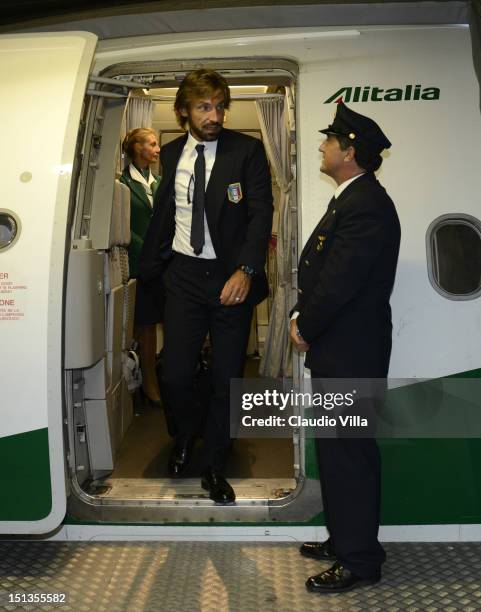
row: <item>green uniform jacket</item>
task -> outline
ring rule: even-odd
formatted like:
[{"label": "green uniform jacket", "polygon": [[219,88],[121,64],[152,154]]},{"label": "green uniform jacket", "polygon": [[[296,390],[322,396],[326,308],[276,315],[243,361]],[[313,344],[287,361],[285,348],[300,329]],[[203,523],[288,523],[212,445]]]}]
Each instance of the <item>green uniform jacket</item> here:
[{"label": "green uniform jacket", "polygon": [[[131,211],[130,216],[131,242],[128,248],[130,277],[138,277],[138,261],[145,237],[153,212],[144,187],[141,183],[132,179],[130,175],[129,167],[126,167],[123,172],[119,180],[126,185],[130,189],[131,197]],[[154,176],[155,180],[151,185],[153,196],[160,183],[161,178],[158,176]]]}]

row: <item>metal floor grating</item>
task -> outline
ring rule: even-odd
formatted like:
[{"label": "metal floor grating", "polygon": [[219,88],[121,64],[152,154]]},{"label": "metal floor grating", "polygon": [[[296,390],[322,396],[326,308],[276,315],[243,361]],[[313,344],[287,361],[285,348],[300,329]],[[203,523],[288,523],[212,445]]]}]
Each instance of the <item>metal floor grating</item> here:
[{"label": "metal floor grating", "polygon": [[[344,594],[320,595],[308,593],[303,585],[307,577],[320,571],[329,565],[300,557],[297,544],[285,543],[205,542],[58,542],[2,541],[0,545],[0,608],[6,610],[16,610],[131,611],[174,610],[178,612],[243,611],[248,612],[325,610],[330,611],[420,611],[425,612],[462,610],[468,612],[481,611],[481,543],[438,544],[426,543],[385,545],[388,555],[381,583]],[[55,605],[21,604],[9,606],[4,593],[67,593],[68,603]]]}]

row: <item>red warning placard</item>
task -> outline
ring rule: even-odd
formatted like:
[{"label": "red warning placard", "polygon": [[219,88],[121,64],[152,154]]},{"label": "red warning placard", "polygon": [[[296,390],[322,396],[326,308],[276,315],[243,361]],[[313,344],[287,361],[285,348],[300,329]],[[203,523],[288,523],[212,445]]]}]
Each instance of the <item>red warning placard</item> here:
[{"label": "red warning placard", "polygon": [[22,292],[27,289],[27,285],[15,282],[12,278],[10,273],[5,271],[0,271],[0,321],[11,320],[20,320],[24,318],[25,314],[21,304]]}]

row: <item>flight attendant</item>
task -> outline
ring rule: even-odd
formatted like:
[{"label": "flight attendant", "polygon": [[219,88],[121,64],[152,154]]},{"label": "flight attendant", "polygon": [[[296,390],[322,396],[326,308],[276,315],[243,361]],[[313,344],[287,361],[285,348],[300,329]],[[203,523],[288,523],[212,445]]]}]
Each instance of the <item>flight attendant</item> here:
[{"label": "flight attendant", "polygon": [[138,260],[153,213],[153,199],[160,182],[160,177],[153,175],[149,167],[158,160],[160,149],[155,131],[149,128],[137,128],[128,132],[121,147],[131,161],[125,168],[120,179],[130,189],[131,199],[131,242],[129,246],[129,269],[131,278],[137,278],[134,327],[134,336],[139,345],[139,353],[142,372],[142,389],[146,400],[155,406],[160,405],[160,394],[155,367],[156,351],[156,326],[162,319],[162,295],[152,287],[146,287],[138,275]]}]

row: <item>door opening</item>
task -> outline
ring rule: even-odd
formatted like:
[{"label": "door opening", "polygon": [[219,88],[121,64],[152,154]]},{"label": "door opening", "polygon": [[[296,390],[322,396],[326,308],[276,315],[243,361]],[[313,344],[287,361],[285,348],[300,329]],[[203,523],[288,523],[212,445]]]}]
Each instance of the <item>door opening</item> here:
[{"label": "door opening", "polygon": [[[123,203],[126,195],[114,180],[122,165],[119,144],[122,136],[124,109],[127,97],[98,97],[89,117],[91,135],[86,137],[84,172],[80,180],[75,241],[82,240],[105,259],[105,349],[103,357],[89,367],[72,369],[67,375],[72,396],[70,403],[70,445],[74,492],[70,501],[71,511],[82,518],[129,521],[164,522],[245,520],[250,521],[269,520],[275,513],[272,508],[286,505],[298,495],[302,477],[302,453],[297,435],[290,439],[235,439],[225,473],[236,492],[237,502],[235,507],[215,506],[200,486],[196,457],[201,441],[195,446],[193,461],[184,478],[173,480],[167,476],[167,460],[173,444],[162,411],[142,404],[138,395],[129,393],[122,365],[132,340],[132,316],[135,298],[135,279],[129,279],[126,248],[128,224]],[[285,107],[285,116],[289,124],[286,155],[295,168],[295,66],[267,69],[252,60],[243,68],[216,61],[212,67],[223,73],[231,88],[233,103],[227,115],[226,126],[263,140],[265,136],[256,107],[257,99],[278,99]],[[287,216],[280,208],[282,187],[272,171],[275,212],[266,270],[270,286],[270,296],[255,308],[246,358],[245,377],[258,377],[265,368],[269,323],[277,288],[277,239]],[[150,70],[148,75],[136,72],[135,67],[118,65],[105,75],[123,83],[127,78],[145,86],[144,91],[132,90],[154,102],[152,127],[159,135],[160,147],[181,134],[172,109],[176,86],[182,75],[178,71]],[[296,255],[296,207],[288,211],[291,241],[287,249]],[[106,205],[105,185],[111,175],[113,185],[111,189],[113,206]],[[158,351],[162,345],[162,329],[158,329]],[[106,81],[100,88],[111,88]],[[281,376],[292,372],[280,371]],[[206,337],[206,356],[209,341]]]}]

